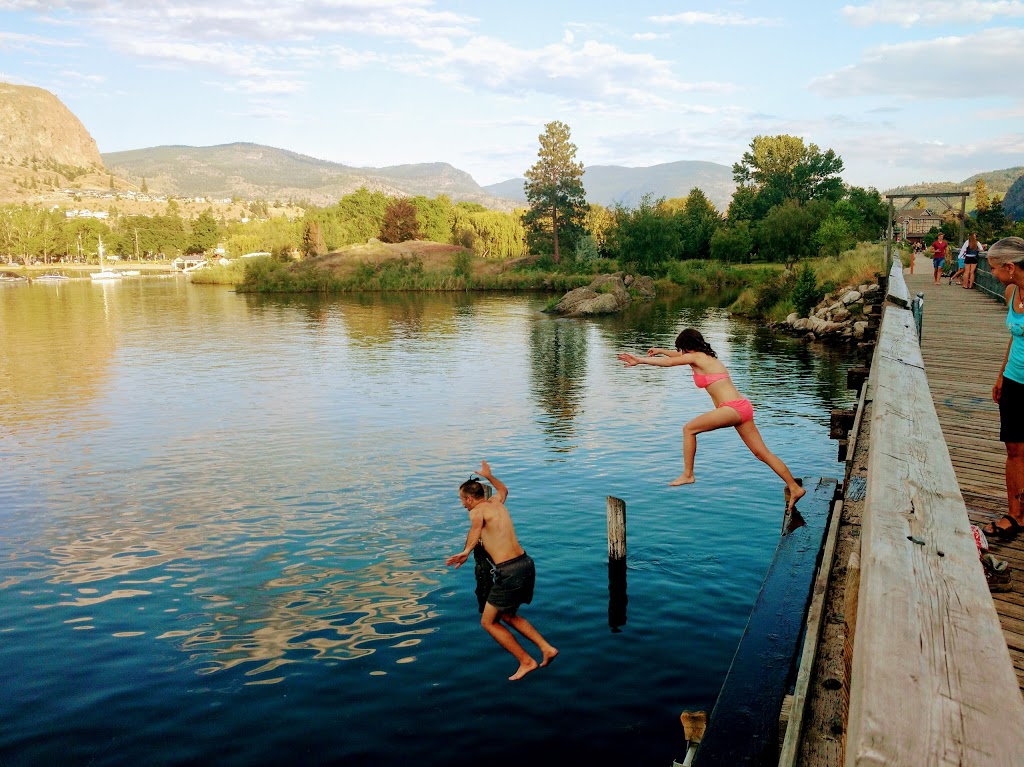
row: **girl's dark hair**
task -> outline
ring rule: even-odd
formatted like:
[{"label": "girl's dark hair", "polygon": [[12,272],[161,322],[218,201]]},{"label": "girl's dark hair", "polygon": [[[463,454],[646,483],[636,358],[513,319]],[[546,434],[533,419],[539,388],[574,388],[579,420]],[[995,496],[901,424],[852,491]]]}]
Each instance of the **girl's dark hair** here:
[{"label": "girl's dark hair", "polygon": [[471,478],[460,485],[460,492],[470,497],[477,499],[485,499],[485,491],[481,482],[475,478]]},{"label": "girl's dark hair", "polygon": [[705,340],[699,331],[693,328],[687,328],[680,332],[675,341],[675,348],[681,352],[699,352],[707,354],[709,356],[717,358],[716,354],[709,344]]}]

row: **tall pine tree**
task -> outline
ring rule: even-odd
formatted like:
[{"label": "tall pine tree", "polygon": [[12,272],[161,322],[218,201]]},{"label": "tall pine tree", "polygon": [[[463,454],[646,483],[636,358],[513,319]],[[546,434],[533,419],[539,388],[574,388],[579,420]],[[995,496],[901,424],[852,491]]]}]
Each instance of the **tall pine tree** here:
[{"label": "tall pine tree", "polygon": [[526,173],[525,193],[530,207],[522,219],[528,231],[528,240],[532,251],[551,252],[556,264],[560,259],[560,252],[563,247],[571,252],[577,241],[585,233],[584,220],[588,209],[582,179],[584,169],[582,163],[575,160],[577,148],[570,140],[570,128],[563,123],[554,121],[545,125],[545,132],[539,136],[540,147],[537,161]]}]

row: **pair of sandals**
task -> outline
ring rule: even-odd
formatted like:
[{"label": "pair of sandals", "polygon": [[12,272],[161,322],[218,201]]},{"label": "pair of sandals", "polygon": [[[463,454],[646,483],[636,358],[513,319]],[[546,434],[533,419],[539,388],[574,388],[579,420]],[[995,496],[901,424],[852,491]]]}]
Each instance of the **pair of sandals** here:
[{"label": "pair of sandals", "polygon": [[1014,540],[1021,531],[1024,530],[1024,526],[1019,523],[1011,516],[1007,514],[990,524],[982,530],[986,537],[995,537],[1004,542],[1008,542]]}]

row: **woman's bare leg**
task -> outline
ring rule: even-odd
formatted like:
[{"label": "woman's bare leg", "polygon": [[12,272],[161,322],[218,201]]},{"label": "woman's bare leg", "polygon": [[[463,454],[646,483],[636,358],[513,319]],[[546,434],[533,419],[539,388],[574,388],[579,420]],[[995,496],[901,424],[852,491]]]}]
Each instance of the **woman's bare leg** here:
[{"label": "woman's bare leg", "polygon": [[768,449],[753,421],[748,421],[736,426],[737,432],[755,457],[764,462],[785,482],[789,493],[789,500],[787,509],[792,509],[796,503],[807,491],[800,486],[784,462]]},{"label": "woman's bare leg", "polygon": [[677,478],[668,484],[672,486],[678,486],[695,483],[694,462],[697,444],[696,439],[698,434],[730,426],[736,426],[740,420],[739,414],[731,408],[723,407],[708,412],[691,420],[683,428],[683,450],[684,472]]},{"label": "woman's bare leg", "polygon": [[975,282],[976,268],[976,264],[970,264],[965,267],[965,274],[963,283],[966,288],[973,288]]},{"label": "woman's bare leg", "polygon": [[1024,525],[1024,443],[1005,443],[1007,452],[1006,465],[1006,481],[1008,501],[1008,514],[1020,524]]}]

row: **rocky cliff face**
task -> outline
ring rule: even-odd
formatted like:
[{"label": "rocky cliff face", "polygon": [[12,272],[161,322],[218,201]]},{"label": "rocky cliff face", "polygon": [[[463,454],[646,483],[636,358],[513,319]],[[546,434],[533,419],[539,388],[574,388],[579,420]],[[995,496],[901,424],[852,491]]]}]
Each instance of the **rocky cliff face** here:
[{"label": "rocky cliff face", "polygon": [[95,141],[75,115],[52,93],[39,88],[0,83],[0,162],[17,165],[34,160],[81,168],[102,169],[103,163]]}]

